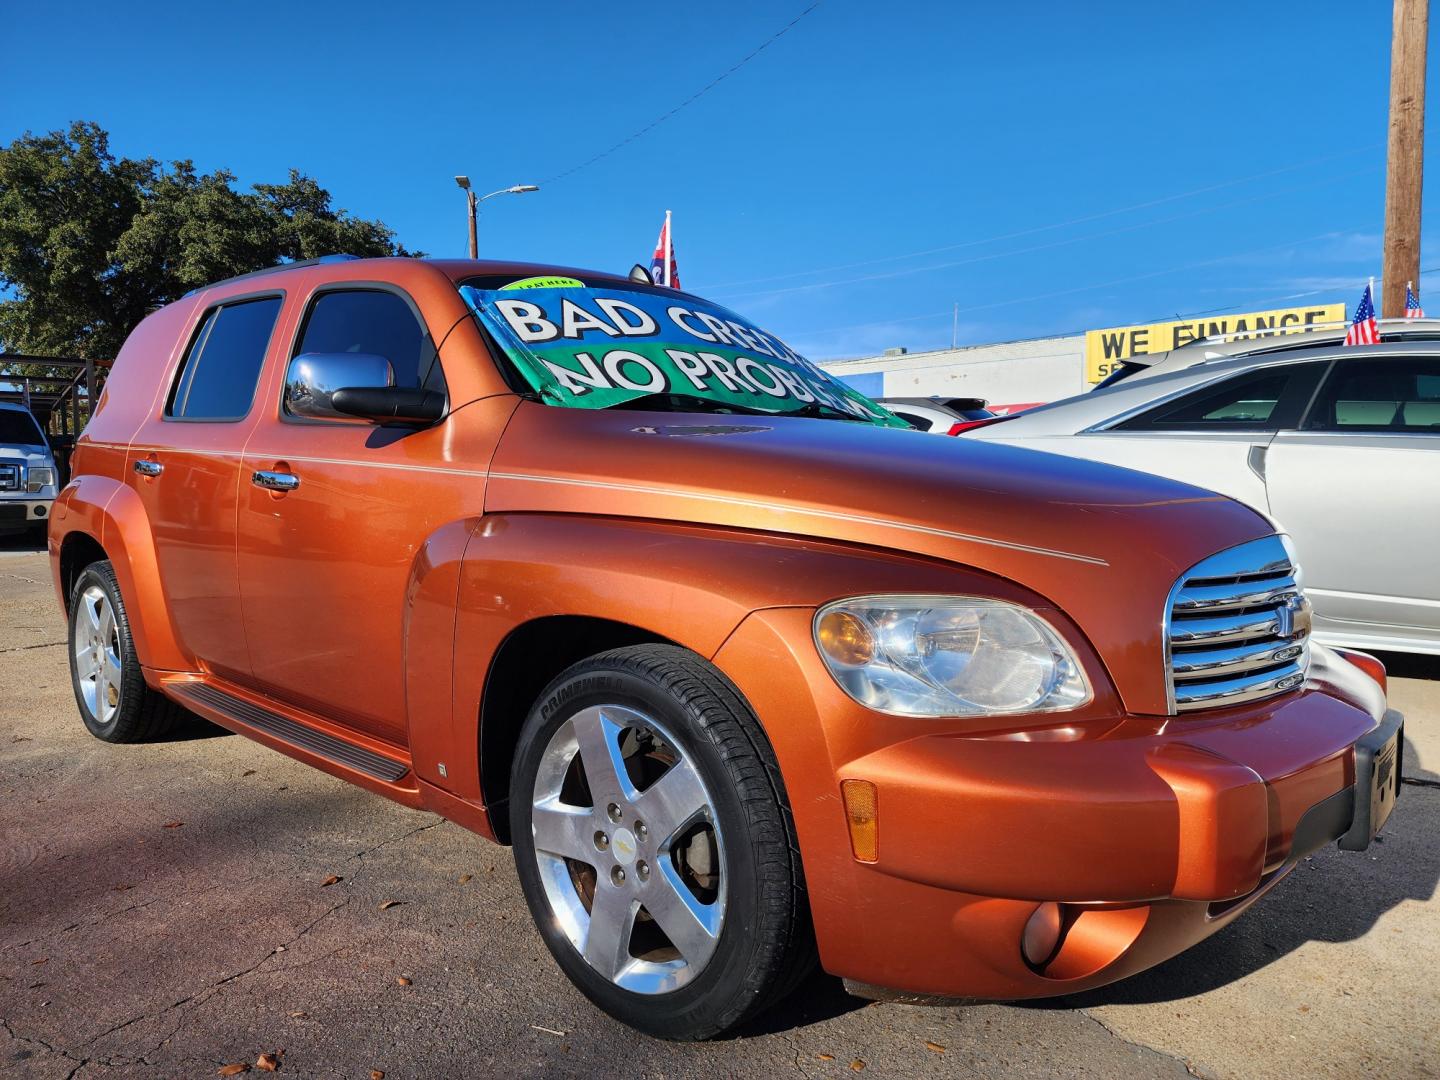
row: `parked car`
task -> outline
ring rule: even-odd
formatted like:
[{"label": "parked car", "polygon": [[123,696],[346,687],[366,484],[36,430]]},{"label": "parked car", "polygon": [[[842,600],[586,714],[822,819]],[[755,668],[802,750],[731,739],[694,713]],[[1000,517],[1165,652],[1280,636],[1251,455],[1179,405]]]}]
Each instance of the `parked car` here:
[{"label": "parked car", "polygon": [[1440,575],[1434,556],[1440,545],[1440,324],[1428,321],[1384,326],[1386,341],[1374,346],[1344,348],[1342,330],[1273,338],[1199,342],[1154,358],[1137,358],[1106,386],[967,433],[976,438],[1135,468],[1219,491],[1270,515],[1292,537],[1306,572],[1306,590],[1315,607],[1314,637],[1323,643],[1422,653],[1440,653]]},{"label": "parked car", "polygon": [[1363,850],[1395,805],[1402,717],[1387,707],[1381,665],[1311,644],[1299,566],[1266,518],[1240,503],[1158,477],[963,440],[925,440],[746,320],[690,294],[605,274],[520,264],[392,259],[298,264],[210,286],[147,317],[127,340],[56,505],[49,541],[58,593],[67,610],[75,697],[87,729],[109,743],[153,738],[192,712],[345,780],[513,846],[521,885],[542,937],[564,971],[596,1004],[640,1030],[673,1039],[713,1036],[773,1005],[818,962],[855,991],[1007,999],[1076,993],[1171,957],[1236,918],[1311,852],[1330,843]]},{"label": "parked car", "polygon": [[57,491],[57,466],[45,436],[29,409],[14,403],[0,402],[0,535],[44,529]]},{"label": "parked car", "polygon": [[986,407],[988,402],[979,398],[947,398],[933,397],[899,397],[876,399],[889,411],[904,420],[917,430],[943,435],[956,435],[977,423],[993,418],[996,414]]}]

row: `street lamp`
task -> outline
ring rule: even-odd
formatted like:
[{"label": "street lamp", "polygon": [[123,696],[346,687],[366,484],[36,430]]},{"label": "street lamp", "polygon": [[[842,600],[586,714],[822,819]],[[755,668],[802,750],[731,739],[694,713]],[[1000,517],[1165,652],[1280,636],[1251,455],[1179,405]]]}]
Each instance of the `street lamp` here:
[{"label": "street lamp", "polygon": [[458,186],[465,192],[467,197],[470,259],[478,258],[477,227],[477,208],[479,203],[496,196],[506,194],[518,194],[539,191],[539,186],[534,184],[514,185],[500,189],[483,196],[477,196],[473,190],[468,176],[458,174],[454,179]]}]

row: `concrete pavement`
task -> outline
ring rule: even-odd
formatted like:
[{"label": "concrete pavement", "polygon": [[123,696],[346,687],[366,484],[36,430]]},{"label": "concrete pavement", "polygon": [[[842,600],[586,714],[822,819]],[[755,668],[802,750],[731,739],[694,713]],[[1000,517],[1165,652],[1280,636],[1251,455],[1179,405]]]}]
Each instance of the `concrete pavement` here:
[{"label": "concrete pavement", "polygon": [[595,1011],[561,976],[531,926],[508,853],[438,818],[394,806],[238,737],[199,727],[185,738],[153,745],[111,746],[92,739],[79,723],[69,685],[62,628],[43,554],[0,540],[0,1073],[8,1077],[201,1077],[278,1052],[281,1073],[314,1077],[571,1076],[800,1076],[1243,1077],[1436,1076],[1440,1001],[1433,975],[1440,967],[1440,844],[1440,663],[1393,658],[1392,700],[1409,714],[1408,783],[1382,842],[1364,854],[1318,853],[1234,926],[1152,972],[1080,998],[1023,1006],[947,1008],[865,1005],[818,976],[785,1009],[739,1037],[703,1045],[667,1045],[638,1036]]}]

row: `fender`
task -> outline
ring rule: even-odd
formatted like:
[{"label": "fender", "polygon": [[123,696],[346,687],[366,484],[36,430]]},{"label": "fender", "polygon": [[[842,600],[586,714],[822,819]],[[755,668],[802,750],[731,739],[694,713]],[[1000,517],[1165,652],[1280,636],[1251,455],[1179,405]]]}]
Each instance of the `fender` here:
[{"label": "fender", "polygon": [[[411,723],[416,774],[464,799],[480,800],[478,723],[485,680],[497,651],[512,633],[531,622],[553,616],[585,616],[622,623],[713,659],[733,632],[752,613],[770,607],[814,607],[829,600],[870,592],[975,593],[1048,608],[1034,594],[1001,577],[933,559],[824,540],[798,538],[723,527],[559,514],[489,513],[473,529],[459,569],[454,642],[453,696],[446,729]],[[438,779],[431,759],[443,753],[449,777]]]},{"label": "fender", "polygon": [[99,542],[113,566],[130,618],[132,639],[142,667],[150,671],[194,671],[197,665],[179,645],[161,587],[157,555],[148,515],[138,494],[132,488],[109,477],[88,473],[79,477],[61,493],[51,529],[52,561],[58,589],[62,589],[59,560],[65,537],[74,532],[84,533]]}]

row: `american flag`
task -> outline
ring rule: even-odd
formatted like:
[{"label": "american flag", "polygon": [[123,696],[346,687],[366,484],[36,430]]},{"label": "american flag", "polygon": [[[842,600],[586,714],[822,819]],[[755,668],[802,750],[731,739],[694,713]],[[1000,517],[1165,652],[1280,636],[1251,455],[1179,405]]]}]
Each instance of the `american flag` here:
[{"label": "american flag", "polygon": [[1371,285],[1367,284],[1350,326],[1344,340],[1344,345],[1378,344],[1379,340]]},{"label": "american flag", "polygon": [[1410,319],[1424,318],[1424,312],[1417,297],[1413,291],[1413,282],[1407,283],[1406,293],[1405,318]]}]

